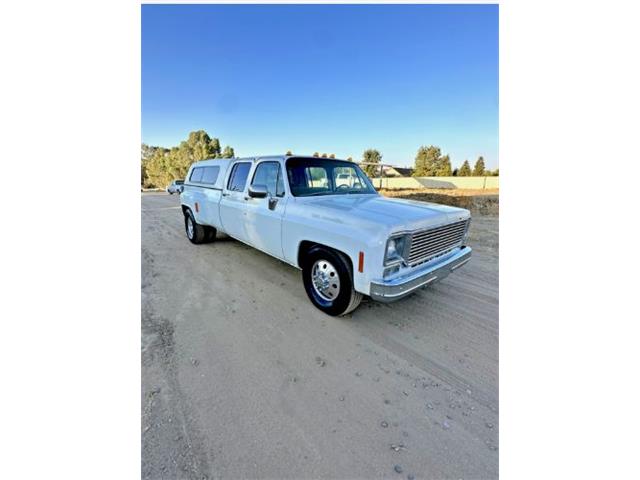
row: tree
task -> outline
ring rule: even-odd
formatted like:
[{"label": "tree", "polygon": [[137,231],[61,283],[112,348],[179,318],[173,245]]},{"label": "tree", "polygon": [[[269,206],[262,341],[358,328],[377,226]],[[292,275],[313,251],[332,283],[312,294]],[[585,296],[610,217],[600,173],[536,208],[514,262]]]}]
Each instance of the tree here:
[{"label": "tree", "polygon": [[142,186],[148,186],[148,181],[147,166],[150,160],[153,156],[155,152],[159,147],[150,146],[143,143],[141,146],[141,182]]},{"label": "tree", "polygon": [[203,130],[190,132],[187,140],[181,142],[179,146],[168,149],[160,147],[152,147],[145,144],[142,145],[142,181],[144,186],[164,187],[173,180],[184,178],[192,163],[209,158],[218,158],[222,157],[229,158],[233,157],[235,153],[233,148],[229,146],[225,147],[224,153],[220,149],[220,141],[216,138],[212,138]]},{"label": "tree", "polygon": [[452,176],[452,169],[450,160],[449,155],[445,155],[439,159],[436,172],[436,176]]},{"label": "tree", "polygon": [[415,168],[412,175],[416,177],[429,176],[451,176],[451,163],[448,155],[442,157],[440,148],[432,145],[428,147],[421,146],[418,151],[415,160]]},{"label": "tree", "polygon": [[484,176],[485,174],[485,167],[484,160],[482,156],[479,156],[474,166],[472,176]]},{"label": "tree", "polygon": [[[366,149],[363,154],[363,162],[368,163],[379,164],[382,159],[382,155],[378,150],[374,149]],[[370,177],[378,175],[378,169],[377,165],[364,165],[363,171]]]},{"label": "tree", "polygon": [[471,169],[468,160],[465,160],[463,164],[460,168],[458,172],[458,176],[462,177],[465,176],[471,176]]},{"label": "tree", "polygon": [[223,151],[221,155],[222,158],[234,158],[235,156],[235,152],[233,148],[229,146],[226,146]]}]

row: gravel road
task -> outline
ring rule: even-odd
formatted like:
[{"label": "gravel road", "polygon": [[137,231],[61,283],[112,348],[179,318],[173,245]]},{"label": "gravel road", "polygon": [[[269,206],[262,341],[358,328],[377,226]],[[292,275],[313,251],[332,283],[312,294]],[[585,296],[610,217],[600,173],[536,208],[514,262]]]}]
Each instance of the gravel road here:
[{"label": "gravel road", "polygon": [[212,244],[193,246],[185,237],[178,195],[142,194],[142,478],[171,478],[498,478],[498,216],[473,216],[469,244],[475,249],[471,262],[441,282],[395,304],[383,305],[366,299],[352,315],[341,318],[328,317],[309,304],[298,270],[225,236]]}]

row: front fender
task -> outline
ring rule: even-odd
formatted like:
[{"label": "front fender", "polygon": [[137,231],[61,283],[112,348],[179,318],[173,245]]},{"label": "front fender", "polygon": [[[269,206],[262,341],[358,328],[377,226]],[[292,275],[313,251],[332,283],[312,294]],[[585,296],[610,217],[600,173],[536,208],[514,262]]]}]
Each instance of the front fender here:
[{"label": "front fender", "polygon": [[[358,226],[332,218],[321,218],[311,215],[301,214],[288,206],[282,226],[283,252],[286,261],[299,267],[298,255],[302,242],[310,242],[329,247],[342,253],[350,258],[353,268],[353,281],[355,290],[368,296],[371,278],[379,278],[382,274],[382,257],[388,235],[386,229],[378,225]],[[363,267],[362,272],[358,270],[360,253],[363,253]]]}]

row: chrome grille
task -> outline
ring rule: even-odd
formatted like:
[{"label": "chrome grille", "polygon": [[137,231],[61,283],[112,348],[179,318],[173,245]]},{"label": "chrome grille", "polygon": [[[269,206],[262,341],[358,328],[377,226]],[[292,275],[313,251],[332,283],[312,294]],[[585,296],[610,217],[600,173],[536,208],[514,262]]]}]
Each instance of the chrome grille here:
[{"label": "chrome grille", "polygon": [[456,247],[460,246],[469,224],[469,219],[417,232],[412,234],[407,263],[411,266],[423,263]]}]

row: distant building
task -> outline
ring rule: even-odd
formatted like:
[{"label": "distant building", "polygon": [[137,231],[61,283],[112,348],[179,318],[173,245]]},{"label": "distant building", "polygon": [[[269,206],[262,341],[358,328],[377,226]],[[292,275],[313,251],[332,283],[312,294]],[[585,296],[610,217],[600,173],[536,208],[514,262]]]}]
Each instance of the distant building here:
[{"label": "distant building", "polygon": [[411,177],[413,173],[414,169],[410,168],[386,166],[386,164],[383,168],[385,178],[386,177]]}]

